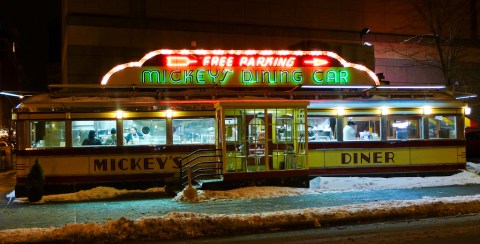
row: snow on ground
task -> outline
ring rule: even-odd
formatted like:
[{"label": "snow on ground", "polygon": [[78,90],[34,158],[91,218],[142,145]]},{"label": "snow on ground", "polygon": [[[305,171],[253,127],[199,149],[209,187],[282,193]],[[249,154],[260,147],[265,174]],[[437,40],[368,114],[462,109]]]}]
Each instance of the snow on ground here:
[{"label": "snow on ground", "polygon": [[[262,187],[248,187],[224,191],[197,190],[198,197],[197,201],[202,201],[222,199],[249,198],[267,198],[291,195],[312,194],[317,193],[367,190],[401,189],[405,189],[454,185],[480,184],[480,164],[468,163],[468,170],[450,176],[422,177],[394,177],[390,178],[372,177],[319,177],[310,181],[310,189],[268,186]],[[152,188],[145,191],[137,190],[122,190],[109,187],[98,187],[90,190],[85,190],[74,193],[51,195],[44,196],[42,200],[38,203],[83,201],[109,199],[129,195],[136,195],[160,194],[164,192],[164,188]],[[181,192],[173,199],[181,202],[184,197]],[[27,198],[17,198],[15,202],[28,202]],[[189,201],[189,199],[184,200]]]},{"label": "snow on ground", "polygon": [[[390,218],[405,218],[445,216],[480,212],[480,195],[459,197],[429,198],[407,201],[394,201],[378,202],[331,207],[313,208],[299,210],[277,211],[252,214],[237,214],[227,215],[223,214],[211,215],[183,212],[172,212],[162,216],[130,220],[123,218],[103,223],[69,224],[59,228],[41,228],[0,230],[0,243],[41,242],[51,241],[84,242],[113,242],[134,240],[138,241],[179,239],[265,232],[273,230],[282,229],[317,227],[339,223],[382,220]],[[297,194],[314,194],[323,192],[340,191],[414,188],[453,185],[480,184],[480,165],[468,163],[468,170],[451,176],[433,177],[405,177],[383,178],[355,177],[320,177],[312,181],[310,189],[304,189],[281,187],[250,187],[226,191],[198,191],[195,201],[208,201],[221,199],[244,198],[273,197]],[[120,190],[104,187],[98,187],[91,190],[68,194],[44,196],[41,203],[68,201],[80,201],[106,199],[132,193],[132,191]],[[174,200],[192,201],[181,193]],[[149,193],[161,193],[164,188],[152,188]],[[26,199],[15,199],[20,203]],[[136,195],[142,192],[134,191]]]}]

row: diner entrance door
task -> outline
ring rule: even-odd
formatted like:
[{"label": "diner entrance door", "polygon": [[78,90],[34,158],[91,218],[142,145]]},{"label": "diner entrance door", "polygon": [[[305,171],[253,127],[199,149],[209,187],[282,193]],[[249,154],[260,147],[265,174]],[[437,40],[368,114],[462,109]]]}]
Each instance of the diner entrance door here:
[{"label": "diner entrance door", "polygon": [[241,103],[219,103],[224,106],[217,105],[217,109],[220,110],[219,127],[222,134],[219,138],[219,144],[224,150],[225,173],[234,172],[256,172],[305,169],[307,166],[307,151],[305,137],[306,133],[306,103],[286,101],[279,102],[262,103],[263,107],[257,106],[253,108],[243,108]]}]

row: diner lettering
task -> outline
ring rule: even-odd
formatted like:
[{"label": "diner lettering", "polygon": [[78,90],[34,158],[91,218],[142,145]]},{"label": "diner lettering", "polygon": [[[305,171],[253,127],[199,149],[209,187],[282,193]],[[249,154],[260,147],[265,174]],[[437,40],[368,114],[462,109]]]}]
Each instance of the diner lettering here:
[{"label": "diner lettering", "polygon": [[394,152],[362,152],[360,153],[341,153],[341,164],[382,164],[395,163],[395,158],[394,160],[395,155]]},{"label": "diner lettering", "polygon": [[167,164],[170,164],[170,167],[174,168],[178,168],[179,164],[180,157],[174,156],[166,156],[162,157],[139,157],[111,158],[99,158],[93,159],[93,172],[104,172],[127,171],[151,171],[161,169],[165,169]]},{"label": "diner lettering", "polygon": [[141,83],[156,85],[163,84],[167,85],[210,84],[225,85],[231,81],[237,82],[240,85],[267,84],[271,85],[280,84],[289,84],[298,85],[305,84],[307,80],[314,84],[337,85],[346,85],[350,83],[350,78],[349,71],[342,69],[319,69],[312,72],[306,72],[300,68],[286,69],[254,69],[244,68],[230,69],[226,68],[222,69],[206,69],[202,68],[192,69],[188,68],[182,69],[146,69],[141,72]]}]

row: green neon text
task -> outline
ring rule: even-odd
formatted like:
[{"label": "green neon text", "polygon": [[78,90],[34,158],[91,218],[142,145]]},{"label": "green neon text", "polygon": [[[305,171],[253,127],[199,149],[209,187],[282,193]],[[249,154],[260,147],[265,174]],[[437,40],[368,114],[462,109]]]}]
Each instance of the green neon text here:
[{"label": "green neon text", "polygon": [[350,82],[350,75],[349,71],[341,69],[329,69],[325,71],[323,70],[315,70],[313,73],[312,79],[314,84],[337,84],[342,85],[351,83]]}]

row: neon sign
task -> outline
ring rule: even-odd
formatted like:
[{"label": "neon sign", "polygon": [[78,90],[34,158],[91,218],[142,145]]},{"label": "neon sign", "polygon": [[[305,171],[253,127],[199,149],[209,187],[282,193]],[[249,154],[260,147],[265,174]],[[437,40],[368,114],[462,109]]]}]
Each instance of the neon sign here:
[{"label": "neon sign", "polygon": [[117,66],[107,73],[102,80],[102,85],[130,85],[134,80],[138,86],[153,87],[166,87],[171,86],[194,85],[246,86],[295,86],[299,85],[330,86],[360,85],[358,84],[379,85],[378,79],[372,71],[361,65],[349,63],[334,53],[323,51],[276,51],[234,50],[228,51],[220,50],[157,50],[146,55],[139,62],[133,62]]}]

